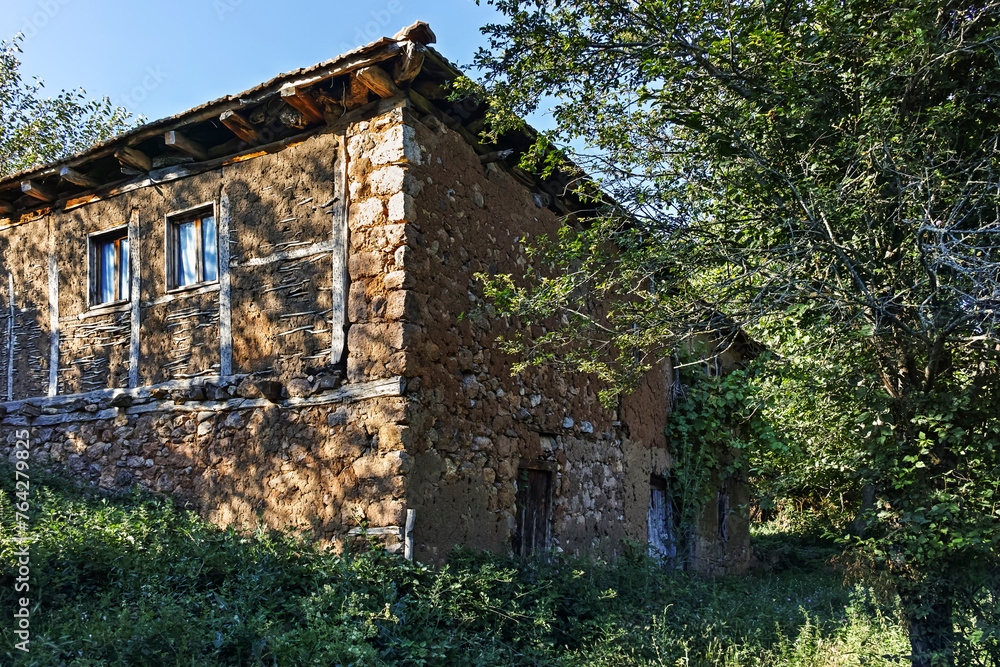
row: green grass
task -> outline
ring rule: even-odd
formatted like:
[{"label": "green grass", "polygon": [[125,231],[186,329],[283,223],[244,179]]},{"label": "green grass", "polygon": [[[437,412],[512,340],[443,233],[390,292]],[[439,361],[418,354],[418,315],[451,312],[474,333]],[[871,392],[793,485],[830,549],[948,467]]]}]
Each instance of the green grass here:
[{"label": "green grass", "polygon": [[715,580],[657,569],[636,547],[613,564],[561,558],[549,563],[523,564],[496,556],[456,552],[445,568],[430,569],[373,551],[343,556],[322,553],[293,538],[270,531],[250,535],[217,529],[167,501],[139,494],[114,498],[97,497],[59,480],[33,478],[31,528],[32,641],[29,655],[16,651],[10,612],[14,608],[13,471],[0,467],[0,610],[0,663],[7,665],[749,665],[898,665],[882,656],[907,654],[906,636],[890,610],[881,608],[863,588],[843,588],[842,577],[828,565],[830,546],[771,535],[764,546],[787,552],[771,572]]}]

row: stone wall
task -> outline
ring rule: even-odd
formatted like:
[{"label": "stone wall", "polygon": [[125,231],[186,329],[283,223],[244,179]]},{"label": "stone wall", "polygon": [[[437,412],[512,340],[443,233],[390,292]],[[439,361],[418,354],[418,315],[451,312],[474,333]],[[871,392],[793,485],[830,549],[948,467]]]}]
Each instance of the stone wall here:
[{"label": "stone wall", "polygon": [[[645,542],[651,474],[661,474],[671,465],[663,429],[670,407],[671,368],[661,366],[615,408],[601,407],[597,377],[539,369],[511,376],[512,360],[498,349],[497,338],[520,324],[492,315],[475,273],[519,272],[525,266],[522,239],[556,231],[561,221],[539,196],[497,165],[483,166],[471,145],[439,122],[416,116],[404,100],[275,153],[232,162],[221,169],[134,191],[0,231],[5,270],[16,278],[14,319],[16,388],[0,427],[7,457],[15,428],[30,423],[38,462],[113,491],[140,486],[175,495],[218,523],[304,530],[338,548],[359,525],[385,529],[395,550],[406,509],[416,509],[415,557],[438,563],[454,545],[507,552],[515,532],[518,486],[528,468],[552,475],[550,547],[566,552],[614,554],[624,538]],[[87,273],[74,258],[86,251],[85,234],[124,223],[137,226],[141,281],[137,386],[129,388],[133,304],[95,313],[86,308]],[[176,294],[165,289],[163,228],[169,212],[207,203],[213,207],[231,255],[228,294],[225,281]],[[47,257],[56,258],[60,328],[58,389],[87,394],[43,399],[49,377]],[[225,313],[232,321],[232,376],[221,377]],[[346,305],[346,355],[338,357],[336,311]],[[346,260],[350,284],[345,294],[336,284],[337,252]],[[338,211],[346,212],[347,248],[335,246]],[[699,554],[709,554],[714,540],[707,525]],[[33,234],[44,240],[24,255],[21,248]]]},{"label": "stone wall", "polygon": [[[494,165],[483,166],[474,150],[459,134],[432,120],[425,122],[406,113],[419,154],[408,162],[403,186],[411,216],[406,219],[405,250],[413,260],[402,268],[406,296],[395,298],[413,307],[402,311],[413,344],[406,368],[413,406],[410,433],[414,469],[407,493],[407,506],[418,510],[415,534],[417,557],[435,560],[455,544],[500,551],[508,549],[517,521],[515,514],[519,466],[544,467],[553,471],[552,546],[566,552],[615,552],[624,538],[646,541],[650,475],[670,465],[662,431],[669,408],[669,371],[660,371],[616,410],[602,408],[597,397],[603,385],[593,376],[540,369],[511,376],[512,359],[498,350],[497,336],[510,333],[519,323],[490,315],[475,273],[520,272],[525,265],[522,239],[557,231],[560,217],[544,206],[545,199],[519,183],[510,173]],[[638,416],[631,425],[624,422],[624,413]]]},{"label": "stone wall", "polygon": [[402,378],[327,389],[319,381],[301,398],[262,397],[270,383],[213,378],[211,382],[175,383],[129,391],[91,393],[74,397],[5,404],[12,411],[4,417],[0,453],[13,463],[15,431],[29,428],[34,461],[43,469],[62,471],[105,490],[125,490],[134,485],[170,494],[220,525],[266,526],[306,532],[311,537],[339,548],[350,529],[364,523],[379,527],[402,524],[405,479],[412,463],[399,438],[400,424],[407,420]]}]

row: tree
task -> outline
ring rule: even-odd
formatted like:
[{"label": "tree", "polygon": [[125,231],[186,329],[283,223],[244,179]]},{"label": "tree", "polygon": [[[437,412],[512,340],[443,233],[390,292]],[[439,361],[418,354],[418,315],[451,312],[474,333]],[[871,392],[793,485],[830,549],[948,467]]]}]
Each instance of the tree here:
[{"label": "tree", "polygon": [[[777,429],[832,448],[853,483],[876,490],[865,533],[851,542],[852,554],[893,585],[909,626],[914,665],[952,664],[980,646],[997,652],[997,628],[970,612],[985,594],[997,594],[1000,528],[1000,338],[997,325],[1000,300],[1000,1],[890,3],[878,0],[490,0],[510,21],[484,27],[492,43],[476,57],[486,79],[464,87],[485,97],[494,109],[492,132],[501,135],[544,100],[552,100],[556,128],[539,143],[583,145],[573,158],[600,178],[603,191],[590,215],[578,215],[558,238],[537,241],[538,272],[490,279],[486,289],[509,314],[564,323],[537,340],[512,341],[528,363],[564,363],[600,373],[621,388],[692,335],[730,332],[736,324],[777,353],[770,414]],[[597,300],[605,305],[600,315],[588,306]]]},{"label": "tree", "polygon": [[37,77],[30,82],[24,80],[19,70],[22,37],[18,35],[10,42],[0,40],[0,142],[0,175],[6,175],[44,163],[54,161],[122,133],[133,125],[129,112],[122,108],[113,106],[107,97],[100,100],[87,100],[82,89],[61,92],[54,98],[41,97],[43,84]]}]

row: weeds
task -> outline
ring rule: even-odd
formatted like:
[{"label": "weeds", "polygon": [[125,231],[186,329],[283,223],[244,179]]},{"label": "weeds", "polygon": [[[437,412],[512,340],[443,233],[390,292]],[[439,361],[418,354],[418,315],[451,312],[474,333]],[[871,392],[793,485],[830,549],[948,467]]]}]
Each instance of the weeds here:
[{"label": "weeds", "polygon": [[[905,655],[906,637],[888,610],[874,604],[863,589],[848,590],[811,543],[798,543],[794,566],[774,572],[714,580],[660,569],[635,548],[613,564],[561,558],[548,562],[523,563],[487,554],[455,552],[446,567],[431,569],[374,551],[340,556],[321,552],[287,535],[266,531],[250,534],[218,529],[168,501],[139,494],[105,499],[55,481],[39,480],[31,544],[33,612],[31,654],[15,651],[11,623],[0,623],[0,661],[5,664],[142,665],[556,665],[560,666],[661,665],[894,665],[885,655]],[[0,609],[13,608],[12,495],[6,481],[0,483]]]}]

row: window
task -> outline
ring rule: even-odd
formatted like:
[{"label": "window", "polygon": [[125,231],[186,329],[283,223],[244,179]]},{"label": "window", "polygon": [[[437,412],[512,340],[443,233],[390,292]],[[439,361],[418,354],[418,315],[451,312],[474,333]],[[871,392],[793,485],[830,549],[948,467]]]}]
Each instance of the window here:
[{"label": "window", "polygon": [[90,241],[91,283],[90,288],[91,294],[90,304],[94,306],[126,300],[130,299],[130,280],[129,241],[126,229],[118,229],[109,232],[91,236]]},{"label": "window", "polygon": [[167,218],[168,270],[168,289],[175,289],[218,280],[218,253],[215,216],[212,206],[187,213],[174,215]]},{"label": "window", "polygon": [[549,470],[527,468],[523,462],[517,480],[516,511],[517,526],[513,542],[513,547],[516,554],[523,557],[527,557],[544,552],[551,546],[551,513],[553,473]]}]

